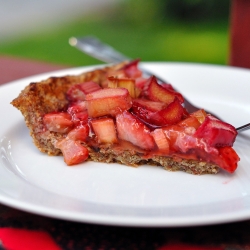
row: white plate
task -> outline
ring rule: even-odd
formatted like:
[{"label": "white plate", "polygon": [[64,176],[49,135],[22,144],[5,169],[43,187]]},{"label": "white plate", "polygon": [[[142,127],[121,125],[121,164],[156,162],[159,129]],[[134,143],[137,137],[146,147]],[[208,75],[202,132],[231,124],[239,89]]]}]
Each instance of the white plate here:
[{"label": "white plate", "polygon": [[[181,172],[169,172],[157,167],[143,166],[136,168],[115,164],[85,163],[72,167],[67,167],[64,163],[62,157],[50,157],[39,152],[33,144],[20,112],[9,104],[28,83],[44,79],[50,76],[55,76],[78,73],[91,69],[88,67],[59,71],[19,80],[0,87],[0,143],[1,147],[0,174],[0,202],[19,209],[47,216],[75,221],[112,225],[145,226],[179,226],[202,225],[236,221],[250,218],[250,131],[244,132],[237,137],[235,147],[241,158],[238,170],[233,174],[229,174],[223,171],[216,175],[210,175],[196,176]],[[249,97],[250,81],[250,71],[241,69],[219,66],[176,63],[144,63],[144,66],[166,79],[195,103],[217,113],[223,119],[237,126],[250,122],[250,101]]]}]

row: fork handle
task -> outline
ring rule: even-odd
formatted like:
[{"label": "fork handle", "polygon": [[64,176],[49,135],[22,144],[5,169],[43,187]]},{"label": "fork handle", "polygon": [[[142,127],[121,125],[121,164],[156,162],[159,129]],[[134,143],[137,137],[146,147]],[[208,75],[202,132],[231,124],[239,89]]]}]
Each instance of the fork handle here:
[{"label": "fork handle", "polygon": [[89,36],[85,36],[87,37],[77,38],[73,37],[69,39],[69,41],[70,45],[74,46],[80,50],[85,52],[87,54],[101,61],[108,63],[118,63],[123,61],[132,60],[119,52],[112,47],[98,40],[97,38]]},{"label": "fork handle", "polygon": [[[112,47],[102,42],[96,38],[91,36],[84,36],[86,37],[75,38],[77,37],[72,37],[68,40],[70,45],[75,47],[89,55],[101,61],[108,63],[117,63],[125,61],[131,61],[132,59],[119,52]],[[143,68],[139,67],[142,72],[144,76],[148,77],[152,76],[152,73]],[[157,76],[156,77],[160,82],[164,82],[164,80]]]},{"label": "fork handle", "polygon": [[246,124],[235,129],[239,132],[242,132],[248,130],[249,130],[250,126],[250,123]]}]

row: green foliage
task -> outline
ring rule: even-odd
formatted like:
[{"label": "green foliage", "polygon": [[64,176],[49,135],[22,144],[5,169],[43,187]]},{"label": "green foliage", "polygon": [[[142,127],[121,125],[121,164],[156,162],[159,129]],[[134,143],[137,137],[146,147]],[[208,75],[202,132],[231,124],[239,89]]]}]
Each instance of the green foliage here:
[{"label": "green foliage", "polygon": [[[188,22],[169,18],[158,13],[164,10],[163,0],[139,0],[135,1],[129,0],[119,8],[107,13],[88,16],[78,19],[73,22],[59,26],[51,30],[41,30],[28,36],[20,37],[10,42],[0,44],[0,53],[18,56],[71,66],[80,66],[101,63],[97,60],[93,59],[74,48],[69,45],[68,41],[71,36],[79,36],[94,35],[113,46],[122,52],[133,58],[141,58],[142,61],[178,61],[208,63],[219,64],[226,64],[227,60],[228,44],[228,24],[227,20],[208,21],[198,22]],[[154,4],[159,1],[159,5]]]},{"label": "green foliage", "polygon": [[168,16],[176,19],[183,20],[195,20],[204,21],[214,19],[218,20],[227,19],[229,14],[230,5],[230,1],[228,0],[166,0],[161,0],[159,1],[164,2],[164,7],[163,9],[165,12],[161,14],[167,13]]}]

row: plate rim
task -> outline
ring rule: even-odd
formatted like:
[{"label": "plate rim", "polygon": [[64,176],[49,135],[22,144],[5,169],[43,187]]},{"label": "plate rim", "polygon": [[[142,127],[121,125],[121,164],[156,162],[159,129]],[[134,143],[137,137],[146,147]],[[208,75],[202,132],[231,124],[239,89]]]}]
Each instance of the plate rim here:
[{"label": "plate rim", "polygon": [[[155,222],[156,217],[152,219],[155,221],[146,218],[138,219],[133,222],[134,217],[129,220],[127,219],[120,218],[117,220],[111,220],[107,217],[102,220],[99,218],[97,219],[84,217],[84,216],[79,219],[75,216],[69,216],[65,211],[62,215],[57,215],[55,211],[46,211],[48,210],[41,211],[42,207],[35,205],[28,206],[28,204],[23,201],[16,201],[8,197],[4,197],[0,189],[0,202],[5,205],[19,209],[24,211],[33,213],[54,218],[76,221],[98,224],[128,226],[158,227],[165,227],[184,226],[207,225],[229,222],[238,221],[250,218],[250,211],[245,211],[241,215],[232,213],[232,218],[228,221],[228,217],[214,216],[208,218],[204,218],[204,216],[200,216],[204,219],[200,219],[197,221],[192,222],[192,219],[188,219],[180,221],[176,220],[171,222],[168,220],[164,220],[160,217]],[[87,71],[99,67],[103,67],[103,63],[99,65],[94,65],[83,67],[76,67],[72,68],[53,71],[19,79],[2,85],[0,85],[0,89],[4,88],[8,89],[10,86],[18,84],[23,81],[34,81],[31,79],[42,79],[48,77],[52,75],[57,75],[59,76],[65,74],[65,72],[70,72],[70,74],[76,72]],[[250,73],[250,70],[236,67],[221,65],[204,64],[194,63],[170,62],[143,62],[143,65],[147,66],[159,64],[163,65],[184,66],[182,65],[194,67],[195,66],[229,69]],[[0,168],[1,166],[1,160],[0,162]]]}]

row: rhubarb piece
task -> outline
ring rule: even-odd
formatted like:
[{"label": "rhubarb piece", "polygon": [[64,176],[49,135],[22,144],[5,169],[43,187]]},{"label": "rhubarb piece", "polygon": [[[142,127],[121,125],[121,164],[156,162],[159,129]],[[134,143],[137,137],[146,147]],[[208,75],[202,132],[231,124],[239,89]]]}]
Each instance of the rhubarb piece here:
[{"label": "rhubarb piece", "polygon": [[58,142],[57,142],[55,146],[61,150],[64,157],[64,160],[66,164],[70,166],[73,165],[78,164],[85,161],[88,158],[89,154],[88,149],[84,146],[78,141],[72,140],[68,138],[65,138]]},{"label": "rhubarb piece", "polygon": [[175,92],[175,90],[171,84],[169,83],[164,83],[166,82],[162,83],[161,82],[161,86],[168,90]]},{"label": "rhubarb piece", "polygon": [[62,113],[57,112],[59,113],[54,112],[56,113],[49,113],[45,115],[44,114],[43,121],[47,129],[50,131],[61,133],[65,133],[69,132],[72,128],[74,124],[73,123],[71,120],[71,116],[67,113],[61,112]]},{"label": "rhubarb piece", "polygon": [[134,60],[125,65],[121,70],[124,71],[126,76],[130,78],[137,78],[142,76],[142,72],[138,67],[139,62],[140,60],[138,59],[136,60]]},{"label": "rhubarb piece", "polygon": [[192,127],[196,129],[200,126],[201,123],[199,121],[195,116],[190,116],[188,117],[183,120],[179,122],[178,121],[178,125],[185,127]]},{"label": "rhubarb piece", "polygon": [[135,84],[138,90],[139,89],[141,91],[143,91],[144,87],[148,80],[148,79],[143,77],[139,77],[135,79]]},{"label": "rhubarb piece", "polygon": [[85,82],[79,85],[81,85],[81,88],[85,95],[91,93],[100,89],[101,89],[100,85],[93,81],[87,81],[89,82]]},{"label": "rhubarb piece", "polygon": [[141,119],[147,123],[151,125],[162,126],[173,124],[174,124],[180,121],[183,115],[183,108],[178,99],[176,98],[173,102],[168,105],[165,104],[161,102],[156,102],[144,100],[134,100],[132,108],[133,113]]},{"label": "rhubarb piece", "polygon": [[166,104],[165,104],[161,102],[156,102],[144,99],[134,99],[133,101],[132,110],[131,108],[132,113],[145,123],[148,124],[153,127],[158,124],[162,124],[164,122],[163,121],[162,117],[156,113],[166,107]]},{"label": "rhubarb piece", "polygon": [[67,92],[67,99],[72,102],[83,101],[84,101],[87,94],[95,91],[101,89],[101,88],[98,84],[93,81],[89,81],[80,84],[76,84],[70,87],[70,88]]},{"label": "rhubarb piece", "polygon": [[85,100],[85,95],[82,90],[80,84],[76,84],[76,85],[71,86],[69,90],[68,90],[66,94],[67,98],[70,102],[74,102],[81,101]]},{"label": "rhubarb piece", "polygon": [[[152,125],[155,125],[155,122],[150,119],[156,112],[161,110],[167,105],[161,102],[156,102],[144,99],[134,99],[133,102],[132,108],[131,110],[133,114],[134,114],[141,120],[145,123]],[[156,117],[161,121],[162,120],[161,116]]]},{"label": "rhubarb piece", "polygon": [[132,106],[132,102],[131,98],[127,89],[123,88],[105,88],[107,89],[102,89],[89,94],[86,96],[87,106],[88,113],[90,117],[98,117],[107,115],[111,115],[114,116],[124,111],[124,110],[128,110]]},{"label": "rhubarb piece", "polygon": [[110,77],[108,77],[108,87],[111,88],[115,88],[119,87],[122,88],[126,88],[128,90],[131,97],[134,98],[138,97],[140,93],[141,92],[137,90],[135,84],[135,79],[129,78],[119,78],[112,76]]},{"label": "rhubarb piece", "polygon": [[165,135],[168,140],[170,149],[173,151],[177,151],[178,149],[177,145],[176,144],[177,140],[180,135],[184,135],[185,133],[185,128],[181,126],[177,125],[172,125],[164,127],[162,129]]},{"label": "rhubarb piece", "polygon": [[134,116],[130,113],[126,111],[122,113],[117,115],[116,118],[116,122],[118,135],[119,139],[128,141],[137,146],[143,149],[147,150],[151,150],[155,148],[155,143],[153,138],[148,127],[140,121]]},{"label": "rhubarb piece", "polygon": [[155,129],[155,130],[151,132],[151,134],[154,138],[156,144],[161,153],[168,155],[169,153],[169,143],[165,135],[165,134],[162,129]]},{"label": "rhubarb piece", "polygon": [[198,110],[190,114],[190,116],[194,117],[198,120],[200,124],[203,123],[207,115],[205,110],[203,109],[199,109],[201,110]]},{"label": "rhubarb piece", "polygon": [[99,118],[101,119],[91,120],[91,124],[94,132],[97,137],[99,143],[109,144],[113,144],[118,142],[117,136],[116,134],[116,130],[114,122],[112,118]]},{"label": "rhubarb piece", "polygon": [[177,97],[182,104],[184,100],[184,99],[180,93],[165,88],[159,84],[158,84],[157,80],[155,76],[151,76],[153,77],[150,77],[144,87],[144,95],[148,98],[153,101],[158,101],[163,102],[167,104],[169,104],[174,101],[175,98]]},{"label": "rhubarb piece", "polygon": [[204,121],[201,125],[197,130],[195,134],[198,138],[203,138],[210,146],[219,147],[232,146],[236,138],[237,134],[237,132],[235,128],[231,125],[222,121],[221,121],[210,115],[207,115]]},{"label": "rhubarb piece", "polygon": [[134,99],[133,102],[133,107],[139,107],[147,109],[147,110],[155,112],[155,111],[159,111],[165,108],[166,108],[167,105],[165,103],[161,102],[153,101],[141,98],[139,99]]},{"label": "rhubarb piece", "polygon": [[[172,102],[164,109],[156,113],[155,118],[154,115],[150,117],[151,120],[155,120],[155,123],[157,120],[157,125],[161,125],[174,124],[180,121],[182,117],[183,113],[183,108],[181,104],[177,98],[175,98],[173,102]],[[158,123],[157,119],[159,118],[157,117],[161,117],[163,119]]]}]

